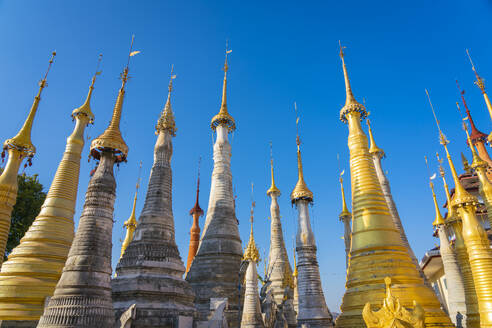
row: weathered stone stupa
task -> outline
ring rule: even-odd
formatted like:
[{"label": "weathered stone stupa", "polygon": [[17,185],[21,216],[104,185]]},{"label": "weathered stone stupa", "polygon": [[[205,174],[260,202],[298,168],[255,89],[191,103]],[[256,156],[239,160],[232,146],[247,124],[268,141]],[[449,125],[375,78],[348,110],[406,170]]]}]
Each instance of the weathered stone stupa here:
[{"label": "weathered stone stupa", "polygon": [[30,109],[28,116],[22,127],[15,137],[9,139],[4,142],[2,155],[4,159],[6,150],[8,154],[8,159],[5,168],[0,176],[0,255],[0,266],[2,264],[11,223],[11,216],[13,208],[16,202],[18,187],[17,175],[23,159],[27,157],[29,165],[36,151],[36,149],[31,141],[31,132],[34,120],[41,98],[42,91],[47,86],[46,79],[57,52],[53,52],[50,60],[49,65],[44,77],[39,83],[39,90]]},{"label": "weathered stone stupa", "polygon": [[293,295],[294,287],[292,275],[292,270],[289,261],[284,241],[278,198],[281,194],[280,190],[276,187],[274,178],[273,157],[271,160],[271,187],[267,190],[267,194],[271,199],[270,211],[271,219],[270,242],[270,247],[268,261],[267,276],[271,283],[267,289],[267,293],[271,291],[275,302],[278,306],[282,306],[283,315],[290,327],[296,327],[296,315],[293,303]]},{"label": "weathered stone stupa", "polygon": [[199,248],[186,278],[191,284],[196,295],[195,304],[199,312],[198,320],[203,322],[208,320],[212,314],[211,307],[219,301],[226,301],[228,305],[225,312],[229,327],[238,327],[240,322],[239,313],[239,300],[240,296],[239,283],[239,272],[242,256],[241,241],[238,228],[238,223],[235,212],[230,164],[231,152],[231,146],[228,140],[228,133],[236,129],[234,120],[227,110],[226,92],[227,88],[227,54],[230,50],[226,54],[221,108],[218,114],[212,118],[211,127],[216,133],[216,140],[214,146],[214,164],[208,209]]},{"label": "weathered stone stupa", "polygon": [[[111,265],[112,236],[114,203],[116,195],[116,185],[113,170],[115,164],[125,162],[128,152],[128,147],[123,139],[119,129],[129,68],[128,64],[121,75],[122,83],[114,108],[112,118],[107,129],[91,143],[91,156],[100,161],[90,180],[82,213],[79,222],[78,228],[60,279],[37,327],[43,328],[48,327],[85,328],[94,327],[111,328],[114,323],[114,315],[111,297],[111,286],[110,282],[112,270]],[[132,52],[130,47],[130,57]]]},{"label": "weathered stone stupa", "polygon": [[100,73],[96,70],[86,99],[83,105],[72,112],[72,117],[76,122],[73,132],[67,139],[66,148],[40,212],[22,239],[20,244],[13,250],[8,259],[3,265],[0,275],[0,313],[1,327],[6,327],[10,324],[16,324],[26,326],[36,326],[39,319],[43,312],[46,298],[51,297],[59,279],[74,237],[74,226],[73,217],[75,210],[79,177],[81,155],[84,145],[84,132],[87,125],[93,122],[94,116],[90,106],[90,102],[96,77]]},{"label": "weathered stone stupa", "polygon": [[194,295],[190,286],[182,277],[185,271],[175,240],[174,220],[172,208],[172,178],[171,161],[173,149],[172,144],[172,139],[175,135],[176,129],[174,117],[171,106],[172,81],[175,76],[171,74],[168,97],[163,111],[156,125],[157,140],[154,149],[154,161],[151,172],[145,201],[133,239],[120,260],[116,268],[116,276],[112,281],[112,293],[115,315],[117,320],[131,305],[136,304],[136,313],[130,327],[184,327],[192,323],[195,310],[193,303]]},{"label": "weathered stone stupa", "polygon": [[298,213],[298,224],[296,238],[297,266],[298,274],[297,279],[298,301],[297,323],[298,327],[305,325],[312,328],[333,327],[332,315],[327,307],[321,283],[319,268],[316,254],[317,250],[314,234],[312,230],[311,225],[308,205],[313,202],[313,194],[308,188],[304,180],[300,146],[300,139],[298,134],[297,139],[297,150],[298,180],[296,185],[291,194],[291,202],[296,206]]}]

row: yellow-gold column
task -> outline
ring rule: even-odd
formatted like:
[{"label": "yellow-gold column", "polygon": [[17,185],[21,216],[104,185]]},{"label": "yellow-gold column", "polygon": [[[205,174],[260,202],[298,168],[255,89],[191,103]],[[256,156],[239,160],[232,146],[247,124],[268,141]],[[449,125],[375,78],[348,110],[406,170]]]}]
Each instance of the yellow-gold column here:
[{"label": "yellow-gold column", "polygon": [[53,51],[45,77],[39,83],[39,89],[32,105],[28,116],[21,129],[15,137],[10,139],[6,140],[3,147],[3,151],[7,150],[8,154],[8,160],[5,169],[0,176],[0,265],[2,264],[7,240],[10,228],[11,218],[11,213],[15,204],[18,190],[18,184],[17,179],[18,171],[23,159],[27,157],[30,159],[35,155],[36,149],[31,141],[31,132],[34,118],[38,108],[42,92],[46,85],[46,78],[56,55]]},{"label": "yellow-gold column", "polygon": [[342,50],[341,55],[345,79],[347,96],[346,103],[340,113],[341,121],[348,122],[349,130],[348,144],[350,151],[350,162],[352,189],[353,225],[349,267],[347,273],[346,291],[343,298],[341,308],[342,313],[337,319],[336,326],[346,328],[366,327],[362,315],[362,310],[367,302],[380,308],[385,297],[385,277],[390,277],[393,284],[392,292],[401,302],[402,307],[413,308],[414,300],[421,305],[425,312],[425,324],[427,328],[434,327],[454,327],[449,318],[440,307],[440,303],[432,290],[426,286],[401,239],[399,232],[393,221],[383,194],[376,172],[373,160],[368,148],[368,140],[361,126],[361,120],[368,116],[365,107],[356,101],[352,93],[344,61]]},{"label": "yellow-gold column", "polygon": [[[446,181],[444,169],[441,164],[439,166],[440,174],[442,178],[447,200],[448,213],[445,221],[446,225],[450,227],[454,233],[455,237],[454,244],[454,249],[456,253],[457,259],[463,280],[465,292],[466,316],[465,322],[467,328],[480,328],[480,318],[478,310],[478,303],[474,283],[467,252],[462,233],[462,224],[461,220],[451,206],[451,199],[448,185]],[[439,163],[442,163],[442,159],[438,157]]]},{"label": "yellow-gold column", "polygon": [[448,142],[439,127],[438,121],[436,116],[436,122],[438,126],[441,144],[444,146],[455,185],[455,193],[451,201],[451,206],[458,214],[461,218],[462,222],[462,233],[471,269],[478,301],[478,308],[480,316],[480,328],[492,327],[492,252],[486,232],[476,216],[476,206],[478,203],[478,199],[466,191],[459,180],[455,167],[447,147]]},{"label": "yellow-gold column", "polygon": [[8,259],[4,264],[0,273],[0,320],[37,321],[42,314],[46,298],[51,296],[59,279],[74,237],[74,217],[79,177],[81,155],[84,145],[84,132],[87,125],[93,122],[94,116],[90,107],[90,101],[96,78],[94,74],[84,105],[72,111],[72,117],[75,121],[75,127],[72,133],[67,139],[66,148],[40,212],[22,239],[19,245],[13,250]]}]

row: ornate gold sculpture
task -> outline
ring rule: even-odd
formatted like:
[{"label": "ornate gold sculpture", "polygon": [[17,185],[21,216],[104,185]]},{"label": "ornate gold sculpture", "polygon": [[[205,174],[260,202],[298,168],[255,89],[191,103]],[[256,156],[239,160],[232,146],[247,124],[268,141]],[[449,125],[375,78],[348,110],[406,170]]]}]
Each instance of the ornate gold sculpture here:
[{"label": "ornate gold sculpture", "polygon": [[461,184],[454,165],[447,147],[448,141],[441,130],[431,102],[428,93],[427,93],[439,132],[440,142],[444,147],[455,185],[455,194],[450,204],[462,219],[462,229],[464,241],[467,251],[478,301],[478,307],[480,315],[480,327],[492,327],[492,252],[486,232],[476,217],[476,206],[478,202],[477,198],[466,191]]},{"label": "ornate gold sculpture", "polygon": [[[9,152],[6,166],[0,177],[0,255],[4,253],[10,228],[11,218],[11,213],[16,202],[17,193],[18,189],[17,176],[20,165],[24,158],[28,157],[29,166],[32,158],[37,150],[31,142],[31,132],[34,118],[38,108],[42,92],[46,85],[46,79],[57,52],[53,52],[46,72],[43,79],[39,83],[39,89],[32,105],[28,116],[22,127],[16,136],[10,139],[6,140],[3,147],[2,158],[5,156],[5,151]],[[3,261],[3,255],[0,258],[0,266]]]},{"label": "ornate gold sculpture", "polygon": [[385,156],[384,150],[378,147],[375,142],[374,139],[370,121],[371,120],[367,119],[368,131],[369,131],[370,141],[369,153],[373,154],[377,154],[378,156],[383,157]]},{"label": "ornate gold sculpture", "polygon": [[340,113],[340,117],[343,122],[348,122],[349,133],[348,144],[350,151],[350,162],[352,186],[352,235],[349,267],[347,271],[346,291],[344,295],[341,307],[342,312],[337,319],[336,326],[340,328],[347,328],[366,327],[361,313],[366,303],[381,304],[383,294],[385,289],[384,278],[389,276],[395,283],[394,292],[398,297],[403,307],[411,307],[415,299],[425,311],[425,324],[428,328],[433,327],[453,327],[449,317],[441,310],[439,302],[433,290],[425,284],[410,256],[409,249],[404,246],[399,232],[394,223],[385,199],[382,190],[368,146],[368,139],[361,126],[361,120],[367,116],[366,108],[356,101],[351,89],[343,54],[342,48],[340,52],[346,86],[346,102]]},{"label": "ornate gold sculpture", "polygon": [[[271,167],[271,186],[267,191],[267,195],[269,195],[273,193],[278,193],[278,195],[279,197],[281,193],[279,189],[276,187],[274,177],[273,156],[270,161]],[[271,148],[271,144],[270,142],[270,146]]]},{"label": "ornate gold sculpture", "polygon": [[222,100],[221,107],[219,113],[212,118],[211,123],[211,127],[214,132],[216,128],[221,124],[225,125],[229,131],[235,130],[235,122],[232,116],[228,113],[227,106],[227,99],[226,95],[227,87],[227,77],[228,65],[227,58],[228,54],[232,52],[232,50],[229,50],[226,45],[226,50],[224,68],[223,67],[224,72],[223,87]]},{"label": "ornate gold sculpture", "polygon": [[345,193],[344,191],[342,174],[340,174],[339,183],[340,181],[342,200],[342,210],[340,214],[339,213],[339,218],[342,219],[344,217],[351,217],[352,215],[348,209],[345,198]]},{"label": "ornate gold sculpture", "polygon": [[385,278],[386,290],[386,297],[383,302],[383,306],[377,311],[372,311],[370,302],[367,302],[363,310],[363,314],[364,320],[368,328],[425,328],[424,319],[424,310],[417,302],[413,302],[414,310],[409,310],[402,306],[399,299],[395,297],[391,294],[391,278],[387,277]]},{"label": "ornate gold sculpture", "polygon": [[467,328],[480,328],[480,319],[478,311],[478,304],[473,277],[471,271],[470,264],[468,260],[468,254],[464,242],[462,231],[462,222],[451,205],[451,199],[449,189],[445,177],[445,172],[442,166],[442,160],[436,152],[437,159],[439,163],[439,171],[443,181],[447,202],[447,208],[448,210],[445,222],[447,226],[452,228],[455,236],[454,244],[454,248],[460,269],[462,274],[465,292],[466,316],[466,322]]}]

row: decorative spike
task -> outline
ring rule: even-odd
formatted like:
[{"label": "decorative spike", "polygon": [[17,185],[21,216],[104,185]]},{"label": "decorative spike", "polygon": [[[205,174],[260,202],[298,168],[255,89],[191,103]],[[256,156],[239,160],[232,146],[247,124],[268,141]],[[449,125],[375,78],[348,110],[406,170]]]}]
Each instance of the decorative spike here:
[{"label": "decorative spike", "polygon": [[222,98],[221,107],[219,113],[212,118],[211,123],[211,127],[214,132],[218,126],[221,125],[225,126],[229,132],[235,131],[235,122],[232,116],[228,113],[227,104],[227,75],[228,67],[227,56],[233,51],[228,49],[227,45],[226,43],[225,61],[223,71],[224,69],[223,89],[222,94]]},{"label": "decorative spike", "polygon": [[346,102],[344,106],[340,112],[340,118],[342,122],[347,123],[347,114],[354,111],[360,113],[360,120],[362,120],[368,116],[368,112],[366,111],[365,106],[357,102],[352,92],[347,70],[344,59],[344,55],[343,50],[346,47],[342,47],[341,43],[339,40],[340,50],[340,57],[342,61],[343,70],[345,82],[346,92]]},{"label": "decorative spike", "polygon": [[377,146],[374,140],[373,134],[371,126],[371,123],[369,119],[367,119],[367,123],[369,132],[370,140],[370,145],[369,152],[372,154],[376,154],[377,156],[384,157],[385,155],[384,150],[383,150]]},{"label": "decorative spike", "polygon": [[[313,193],[309,189],[306,184],[304,180],[303,171],[302,161],[300,147],[301,143],[299,133],[297,132],[296,140],[297,148],[297,153],[298,175],[298,180],[296,185],[291,194],[291,202],[294,203],[298,200],[303,199],[307,200],[309,203],[313,202]],[[298,131],[299,117],[296,117],[296,127],[297,131]],[[296,103],[294,103],[296,113],[297,115],[297,107]]]},{"label": "decorative spike", "polygon": [[432,192],[435,209],[436,215],[434,222],[432,223],[434,227],[435,226],[443,225],[445,224],[444,219],[441,214],[440,211],[436,196],[434,189],[434,185],[432,181],[431,180],[429,184]]},{"label": "decorative spike", "polygon": [[161,115],[156,125],[156,134],[162,131],[167,131],[174,137],[177,130],[174,118],[174,115],[171,107],[171,103],[172,81],[177,77],[173,73],[173,67],[172,65],[169,84],[168,89],[168,95],[166,103]]},{"label": "decorative spike", "polygon": [[270,154],[271,160],[270,158],[271,172],[271,186],[267,191],[267,195],[271,195],[273,193],[278,193],[279,196],[280,194],[280,190],[276,187],[274,177],[273,155],[272,150],[272,142],[270,142]]}]

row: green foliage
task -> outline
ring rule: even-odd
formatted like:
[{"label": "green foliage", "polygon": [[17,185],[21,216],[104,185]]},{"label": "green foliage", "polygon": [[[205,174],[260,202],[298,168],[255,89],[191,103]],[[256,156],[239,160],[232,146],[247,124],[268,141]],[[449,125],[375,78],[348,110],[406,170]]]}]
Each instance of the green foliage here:
[{"label": "green foliage", "polygon": [[38,180],[38,175],[29,176],[25,174],[18,175],[18,193],[16,203],[13,209],[12,214],[11,226],[7,242],[4,258],[19,244],[21,239],[24,235],[40,211],[42,205],[46,197],[46,193],[43,190],[43,185]]}]

